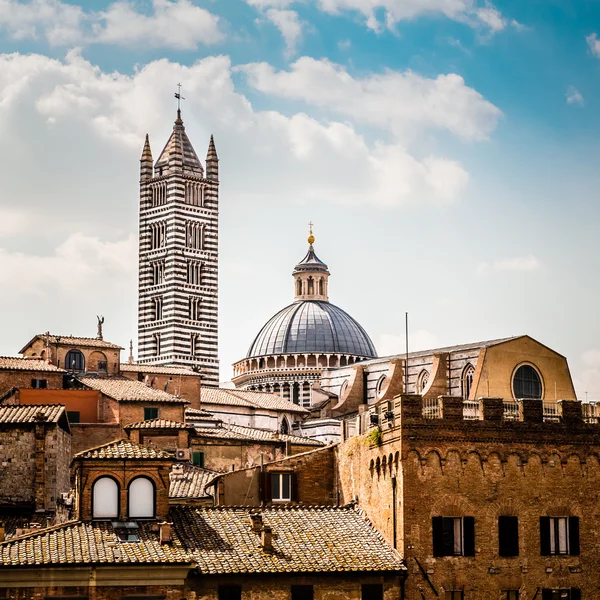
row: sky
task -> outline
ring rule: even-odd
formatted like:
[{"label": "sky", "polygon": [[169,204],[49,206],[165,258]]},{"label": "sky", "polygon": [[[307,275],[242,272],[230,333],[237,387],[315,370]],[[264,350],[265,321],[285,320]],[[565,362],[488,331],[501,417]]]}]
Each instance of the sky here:
[{"label": "sky", "polygon": [[600,400],[600,202],[600,2],[589,0],[480,1],[476,0],[152,0],[120,1],[0,0],[0,282],[3,290],[0,317],[0,354],[13,355],[37,332],[95,336],[97,315],[105,315],[104,338],[126,347],[137,331],[137,239],[139,160],[146,132],[156,157],[166,141],[175,119],[177,82],[182,85],[184,123],[201,160],[213,133],[220,159],[220,378],[230,380],[232,363],[244,357],[255,335],[270,317],[293,300],[292,268],[306,253],[309,220],[314,223],[315,251],[330,268],[330,300],[356,318],[371,335],[380,355],[404,352],[404,312],[410,313],[410,348],[416,350],[527,333],[567,357],[580,399]]}]

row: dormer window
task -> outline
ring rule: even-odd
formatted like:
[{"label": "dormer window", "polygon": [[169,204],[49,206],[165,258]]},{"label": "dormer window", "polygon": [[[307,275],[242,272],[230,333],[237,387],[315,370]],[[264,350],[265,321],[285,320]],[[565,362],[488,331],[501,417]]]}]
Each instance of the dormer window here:
[{"label": "dormer window", "polygon": [[112,524],[113,529],[118,538],[122,542],[140,542],[139,528],[138,524],[134,522],[127,522],[113,521]]}]

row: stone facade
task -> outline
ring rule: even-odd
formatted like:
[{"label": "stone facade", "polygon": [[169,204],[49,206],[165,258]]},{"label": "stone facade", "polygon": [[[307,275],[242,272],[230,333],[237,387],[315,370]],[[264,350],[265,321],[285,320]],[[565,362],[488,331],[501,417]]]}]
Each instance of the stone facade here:
[{"label": "stone facade", "polygon": [[140,182],[139,261],[138,360],[139,365],[170,365],[199,368],[203,385],[217,386],[219,379],[218,344],[218,212],[219,196],[218,159],[212,137],[209,145],[205,172],[188,138],[178,110],[173,132],[159,158],[154,166],[149,142],[147,137],[141,160]]},{"label": "stone facade", "polygon": [[[429,401],[419,396],[401,396],[394,401],[394,417],[380,429],[372,428],[362,435],[349,438],[337,448],[338,482],[341,503],[356,499],[382,534],[408,560],[407,600],[420,600],[455,590],[463,591],[466,599],[499,598],[501,590],[519,590],[524,598],[534,597],[536,590],[578,588],[584,598],[595,598],[600,581],[595,566],[600,558],[597,534],[600,525],[596,508],[597,489],[600,483],[600,461],[596,450],[600,442],[600,425],[582,420],[581,404],[576,401],[560,401],[555,412],[545,418],[542,400],[523,400],[516,415],[501,399],[482,399],[476,420],[460,398],[446,397],[439,399],[439,410],[432,413]],[[434,556],[433,517],[474,518],[474,556]],[[542,517],[579,517],[579,548],[572,554],[543,556],[541,551]],[[499,556],[499,516],[512,516],[518,518],[518,556],[504,557]]]}]

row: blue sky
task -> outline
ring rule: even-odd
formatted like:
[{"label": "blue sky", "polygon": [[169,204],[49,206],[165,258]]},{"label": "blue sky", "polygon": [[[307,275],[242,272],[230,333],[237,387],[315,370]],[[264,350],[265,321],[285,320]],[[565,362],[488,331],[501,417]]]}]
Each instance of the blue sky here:
[{"label": "blue sky", "polygon": [[580,397],[600,400],[600,325],[596,316],[600,295],[598,172],[600,117],[600,2],[431,0],[162,0],[130,2],[0,1],[0,153],[4,166],[4,191],[0,196],[0,280],[7,290],[0,325],[0,353],[13,354],[37,331],[94,335],[95,314],[106,315],[105,335],[125,346],[136,333],[137,168],[144,135],[148,131],[156,156],[172,127],[175,83],[183,83],[185,125],[200,157],[204,156],[210,133],[214,133],[221,161],[221,209],[220,338],[223,381],[231,376],[230,364],[243,356],[262,323],[292,299],[291,268],[305,253],[307,221],[315,222],[316,250],[332,271],[331,300],[355,316],[369,332],[381,354],[403,351],[403,312],[409,311],[413,349],[528,333],[568,357]]}]

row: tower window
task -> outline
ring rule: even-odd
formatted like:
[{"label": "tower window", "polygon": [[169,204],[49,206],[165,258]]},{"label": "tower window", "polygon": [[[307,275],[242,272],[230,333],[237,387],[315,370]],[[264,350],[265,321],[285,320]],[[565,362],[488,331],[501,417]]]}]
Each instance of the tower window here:
[{"label": "tower window", "polygon": [[199,348],[200,336],[196,333],[192,333],[190,337],[190,354],[194,357],[197,353],[198,355]]},{"label": "tower window", "polygon": [[165,268],[164,261],[157,261],[152,263],[152,279],[153,285],[159,285],[164,283]]},{"label": "tower window", "polygon": [[190,320],[196,321],[200,320],[200,308],[201,298],[197,297],[190,296],[189,301],[189,316]]},{"label": "tower window", "polygon": [[186,182],[185,199],[185,203],[196,206],[204,206],[205,185],[193,182]]},{"label": "tower window", "polygon": [[162,318],[163,299],[162,296],[158,296],[160,297],[156,297],[153,299],[154,305],[154,320],[161,320]]},{"label": "tower window", "polygon": [[193,285],[202,285],[202,277],[203,263],[196,261],[188,261],[187,270],[187,283]]},{"label": "tower window", "polygon": [[161,351],[161,337],[160,333],[154,333],[153,335],[154,347],[154,355],[156,356],[160,355]]},{"label": "tower window", "polygon": [[191,249],[200,250],[204,250],[204,226],[203,224],[190,221],[186,222],[186,247]]},{"label": "tower window", "polygon": [[[166,182],[160,182],[153,185],[151,189],[152,199],[152,207],[160,206],[166,204],[167,196],[167,189]],[[159,176],[162,175],[162,169],[159,169]]]},{"label": "tower window", "polygon": [[151,249],[157,249],[165,246],[166,242],[166,226],[165,222],[158,222],[150,224]]}]

